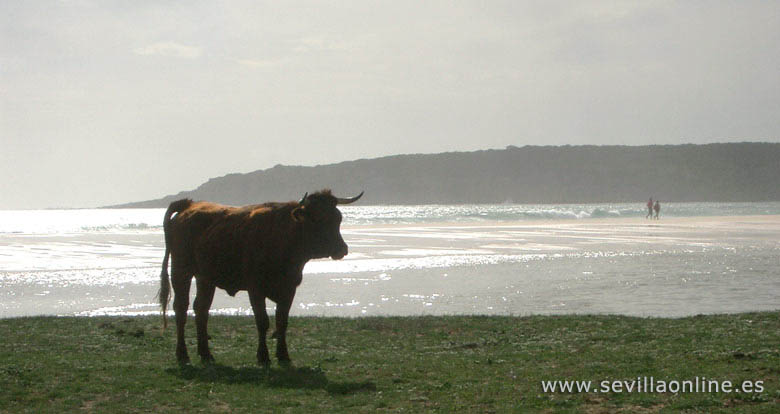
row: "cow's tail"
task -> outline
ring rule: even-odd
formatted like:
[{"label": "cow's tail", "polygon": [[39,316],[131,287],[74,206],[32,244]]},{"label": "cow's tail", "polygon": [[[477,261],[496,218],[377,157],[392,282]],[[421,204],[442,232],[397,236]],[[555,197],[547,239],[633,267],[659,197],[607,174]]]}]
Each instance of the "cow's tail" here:
[{"label": "cow's tail", "polygon": [[168,208],[164,217],[163,224],[165,243],[165,250],[160,277],[160,288],[158,292],[157,297],[161,306],[161,310],[163,323],[163,331],[167,326],[167,309],[170,297],[170,279],[168,271],[168,265],[170,253],[171,238],[170,231],[171,218],[174,213],[178,213],[188,208],[193,202],[189,199],[182,199],[171,203]]}]

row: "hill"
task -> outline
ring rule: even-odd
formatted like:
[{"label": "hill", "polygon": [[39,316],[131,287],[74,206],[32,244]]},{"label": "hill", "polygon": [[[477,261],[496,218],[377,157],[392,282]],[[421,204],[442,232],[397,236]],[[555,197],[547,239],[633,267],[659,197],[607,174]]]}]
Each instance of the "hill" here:
[{"label": "hill", "polygon": [[300,198],[304,192],[328,187],[343,196],[366,190],[362,204],[452,204],[479,203],[574,203],[643,201],[651,196],[664,201],[780,201],[780,143],[722,143],[701,145],[629,146],[511,146],[501,150],[401,155],[364,159],[311,167],[278,165],[269,169],[214,178],[195,189],[153,200],[125,204],[112,207],[164,207],[174,200],[186,197],[235,205],[249,204],[272,200],[291,200]]}]

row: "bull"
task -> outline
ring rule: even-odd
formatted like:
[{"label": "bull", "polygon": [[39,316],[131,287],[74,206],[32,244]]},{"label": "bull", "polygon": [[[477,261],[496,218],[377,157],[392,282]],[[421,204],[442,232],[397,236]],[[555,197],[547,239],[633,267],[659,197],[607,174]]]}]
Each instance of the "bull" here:
[{"label": "bull", "polygon": [[[289,312],[297,289],[301,282],[304,265],[311,259],[329,257],[338,261],[348,254],[348,247],[340,233],[341,213],[336,206],[356,202],[364,193],[351,198],[334,197],[329,189],[306,195],[298,202],[270,203],[237,207],[183,199],[170,203],[164,217],[165,249],[158,296],[162,310],[163,326],[167,326],[166,313],[172,286],[177,338],[176,357],[180,364],[190,363],[184,336],[192,278],[196,281],[196,294],[193,305],[196,325],[198,354],[204,363],[214,362],[214,358],[209,350],[207,329],[208,315],[216,288],[222,288],[233,297],[238,291],[247,291],[253,311],[259,338],[257,360],[259,364],[267,366],[270,362],[266,338],[269,322],[265,304],[266,297],[276,303],[275,323],[276,357],[281,364],[290,364],[286,338]],[[170,277],[168,273],[168,258],[172,260]]]}]

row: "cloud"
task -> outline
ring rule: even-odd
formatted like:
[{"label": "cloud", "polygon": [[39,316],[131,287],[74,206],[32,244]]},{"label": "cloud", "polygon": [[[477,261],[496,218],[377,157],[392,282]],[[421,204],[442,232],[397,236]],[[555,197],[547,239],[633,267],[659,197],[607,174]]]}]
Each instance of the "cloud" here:
[{"label": "cloud", "polygon": [[144,47],[136,48],[133,52],[139,55],[152,56],[162,56],[193,59],[201,56],[201,49],[197,47],[187,46],[172,42],[159,42]]},{"label": "cloud", "polygon": [[241,65],[253,68],[268,68],[278,66],[284,64],[286,61],[286,59],[235,59],[235,61]]},{"label": "cloud", "polygon": [[349,51],[356,48],[356,43],[342,40],[337,40],[329,39],[323,36],[313,36],[304,38],[298,39],[297,44],[292,51],[300,53],[312,51]]}]

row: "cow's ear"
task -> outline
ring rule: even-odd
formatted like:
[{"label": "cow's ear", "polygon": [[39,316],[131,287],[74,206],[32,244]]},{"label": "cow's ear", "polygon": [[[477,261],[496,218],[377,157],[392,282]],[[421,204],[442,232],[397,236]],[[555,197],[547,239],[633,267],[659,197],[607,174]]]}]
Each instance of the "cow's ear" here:
[{"label": "cow's ear", "polygon": [[303,222],[307,214],[306,215],[305,207],[303,206],[299,206],[292,210],[291,215],[294,221],[299,222]]}]

